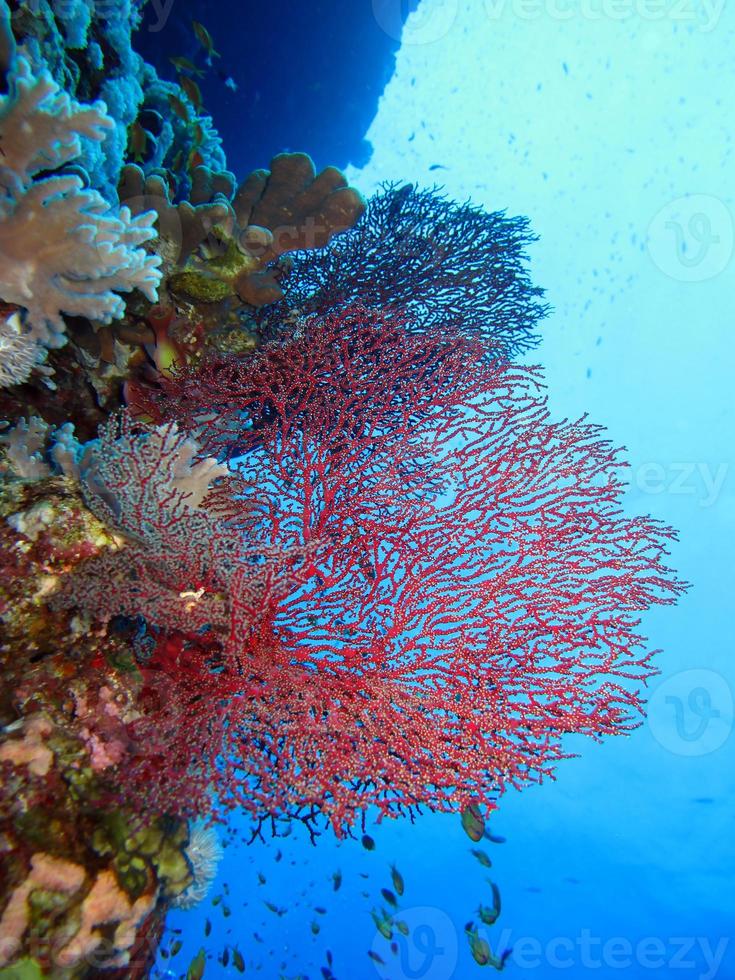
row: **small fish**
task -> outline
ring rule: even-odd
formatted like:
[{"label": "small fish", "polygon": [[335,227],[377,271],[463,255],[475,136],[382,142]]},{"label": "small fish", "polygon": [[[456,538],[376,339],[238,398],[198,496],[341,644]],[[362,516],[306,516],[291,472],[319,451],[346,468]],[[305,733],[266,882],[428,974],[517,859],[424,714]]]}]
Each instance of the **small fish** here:
[{"label": "small fish", "polygon": [[369,851],[373,851],[376,845],[374,839],[370,835],[364,834],[361,839],[362,846]]},{"label": "small fish", "polygon": [[266,884],[266,879],[264,875],[260,872],[258,872],[258,876],[257,874],[259,884],[262,885]]},{"label": "small fish", "polygon": [[201,948],[189,965],[186,976],[186,980],[199,980],[203,977],[206,963],[206,954],[204,948]]},{"label": "small fish", "polygon": [[401,934],[402,935],[408,937],[410,930],[408,925],[404,920],[399,920],[395,922],[396,927]]},{"label": "small fish", "polygon": [[222,910],[224,918],[228,918],[232,915],[231,910],[228,906],[224,905],[223,904]]},{"label": "small fish", "polygon": [[235,93],[238,89],[238,85],[230,75],[224,81],[225,86],[232,90]]},{"label": "small fish", "polygon": [[275,858],[274,859],[276,863],[280,862],[282,858],[282,853],[280,849],[276,852]]},{"label": "small fish", "polygon": [[167,99],[172,110],[182,121],[187,122],[189,121],[189,113],[187,107],[179,97],[172,93],[169,93]]},{"label": "small fish", "polygon": [[462,827],[469,838],[474,842],[478,842],[482,837],[485,830],[485,822],[478,806],[474,805],[470,805],[463,810],[461,814]]},{"label": "small fish", "polygon": [[197,112],[200,112],[202,108],[202,96],[198,85],[193,79],[185,75],[180,75],[178,78],[179,83]]},{"label": "small fish", "polygon": [[341,886],[342,882],[342,874],[339,869],[332,874],[333,888],[335,892],[339,890]]},{"label": "small fish", "polygon": [[476,963],[481,966],[490,965],[499,971],[503,970],[506,962],[513,949],[507,949],[498,957],[493,954],[488,942],[480,937],[477,931],[474,927],[473,923],[469,923],[465,930],[472,955]]},{"label": "small fish", "polygon": [[220,961],[222,965],[226,967],[229,963],[229,952],[228,947],[225,947],[221,955]]},{"label": "small fish", "polygon": [[326,952],[326,959],[328,964],[330,968],[333,966],[333,955],[331,952],[331,950],[327,949]]},{"label": "small fish", "polygon": [[211,903],[213,907],[217,907],[222,901],[222,897],[223,896],[219,895],[214,898],[213,898]]},{"label": "small fish", "polygon": [[393,955],[397,955],[398,953],[398,945],[395,941],[390,944],[390,948]]},{"label": "small fish", "polygon": [[498,916],[495,910],[481,904],[478,909],[478,914],[483,924],[488,925],[494,924],[498,917]]},{"label": "small fish", "polygon": [[470,942],[472,956],[478,964],[482,966],[487,965],[491,962],[492,954],[490,947],[487,941],[478,936]]},{"label": "small fish", "polygon": [[380,955],[372,950],[368,950],[368,955],[373,961],[381,965],[385,965],[385,962]]},{"label": "small fish", "polygon": [[168,59],[174,66],[178,72],[186,71],[196,75],[202,78],[205,74],[204,70],[197,67],[192,61],[185,57],[172,57]]},{"label": "small fish", "polygon": [[405,884],[403,877],[394,864],[391,867],[391,875],[392,883],[396,893],[401,897],[404,893]]},{"label": "small fish", "polygon": [[486,829],[483,834],[483,838],[488,841],[492,843],[501,844],[507,842],[505,837],[492,834],[490,831]]},{"label": "small fish", "polygon": [[430,172],[431,171],[432,171],[440,169],[446,169],[444,170],[450,169],[444,165],[438,164],[434,164],[429,167]]},{"label": "small fish", "polygon": [[327,913],[325,912],[327,912],[326,908],[320,906],[316,906],[314,909],[315,912],[322,915]]},{"label": "small fish", "polygon": [[148,135],[146,131],[140,123],[136,121],[128,128],[128,152],[135,163],[140,163],[144,162],[148,141]]},{"label": "small fish", "polygon": [[488,868],[492,866],[492,863],[488,855],[482,849],[471,849],[471,853],[481,865]]},{"label": "small fish", "polygon": [[200,22],[192,21],[192,25],[195,36],[204,49],[210,62],[212,57],[220,57],[220,54],[215,50],[213,40],[208,30]]},{"label": "small fish", "polygon": [[181,941],[177,939],[172,945],[170,950],[170,954],[173,958],[181,949],[183,945]]},{"label": "small fish", "polygon": [[386,902],[395,908],[397,908],[398,903],[395,894],[386,888],[381,888],[381,894]]},{"label": "small fish", "polygon": [[209,919],[206,919],[205,922],[204,931],[205,937],[207,937],[211,934],[211,930],[212,928],[211,923]]},{"label": "small fish", "polygon": [[241,973],[245,973],[245,964],[243,956],[237,948],[234,948],[232,954],[233,966]]},{"label": "small fish", "polygon": [[383,937],[390,941],[393,939],[393,934],[391,926],[391,918],[382,910],[382,915],[378,915],[373,909],[371,915],[376,927]]},{"label": "small fish", "polygon": [[280,908],[273,903],[269,901],[265,901],[264,903],[268,910],[277,915],[281,917],[286,913],[287,909],[285,908]]},{"label": "small fish", "polygon": [[486,907],[481,904],[478,911],[484,924],[490,925],[494,923],[500,915],[502,906],[500,892],[498,886],[493,882],[487,879],[491,887],[493,899],[493,903],[492,908]]},{"label": "small fish", "polygon": [[310,926],[312,934],[315,935],[319,934],[320,930],[320,924],[315,920],[312,921]]}]

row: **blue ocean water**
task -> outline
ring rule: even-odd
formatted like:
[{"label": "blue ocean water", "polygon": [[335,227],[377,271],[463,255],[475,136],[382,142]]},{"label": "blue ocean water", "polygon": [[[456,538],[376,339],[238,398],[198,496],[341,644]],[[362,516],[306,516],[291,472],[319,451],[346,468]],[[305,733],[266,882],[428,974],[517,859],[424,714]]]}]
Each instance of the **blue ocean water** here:
[{"label": "blue ocean water", "polygon": [[[177,976],[201,945],[209,952],[206,977],[238,976],[231,950],[242,952],[247,973],[267,978],[320,977],[325,966],[343,980],[472,978],[483,970],[472,960],[463,927],[490,898],[489,877],[502,892],[502,914],[486,934],[494,950],[514,948],[504,972],[513,977],[735,978],[735,866],[732,605],[735,499],[732,314],[734,289],[735,187],[732,175],[735,12],[720,0],[425,0],[417,5],[356,0],[346,9],[334,4],[277,4],[249,12],[242,30],[232,31],[233,8],[175,7],[159,32],[141,28],[139,49],[153,59],[186,53],[191,16],[206,22],[222,51],[221,77],[211,79],[204,100],[223,136],[231,169],[261,166],[281,148],[307,150],[321,164],[349,165],[349,180],[367,196],[385,179],[443,186],[452,198],[528,216],[539,239],[530,252],[532,274],[554,308],[528,361],[543,364],[556,417],[589,416],[629,451],[628,513],[651,513],[681,530],[671,560],[692,588],[679,605],[647,614],[644,630],[661,650],[645,723],[629,737],[598,744],[569,740],[578,757],[560,765],[555,781],[503,797],[490,825],[506,842],[485,844],[493,866],[487,870],[472,855],[458,817],[424,815],[415,821],[366,822],[376,850],[323,835],[313,847],[299,826],[286,837],[243,844],[234,820],[213,892],[197,910],[171,914],[165,951],[177,937],[183,947],[172,960],[159,959],[161,975]],[[396,953],[377,931],[369,911],[384,905],[393,861],[406,880],[400,915],[411,926],[410,940],[398,935]]]}]

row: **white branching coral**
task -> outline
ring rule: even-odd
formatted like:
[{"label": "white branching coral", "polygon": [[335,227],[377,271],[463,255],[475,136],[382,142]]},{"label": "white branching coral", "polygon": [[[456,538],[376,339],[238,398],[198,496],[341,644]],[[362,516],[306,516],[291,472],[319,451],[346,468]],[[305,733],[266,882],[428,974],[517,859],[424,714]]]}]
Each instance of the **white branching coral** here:
[{"label": "white branching coral", "polygon": [[113,290],[128,291],[137,287],[153,302],[157,297],[160,258],[148,254],[138,246],[154,235],[150,215],[144,214],[132,218],[127,208],[121,208],[118,216],[110,214],[107,205],[96,191],[83,189],[83,183],[78,176],[59,176],[37,181],[16,201],[0,201],[0,294],[5,301],[25,306],[33,338],[47,347],[58,347],[64,343],[64,322],[60,313],[86,317],[107,323],[124,315],[124,301]]},{"label": "white branching coral", "polygon": [[14,476],[27,480],[39,480],[47,478],[57,473],[74,478],[78,477],[77,456],[82,449],[74,436],[74,427],[72,423],[66,423],[55,430],[41,418],[34,416],[27,420],[21,417],[13,427],[7,427],[7,423],[0,423],[6,427],[0,434],[0,447],[4,448],[6,466]]},{"label": "white branching coral", "polygon": [[51,475],[52,470],[45,457],[50,428],[46,422],[38,417],[34,416],[27,420],[21,417],[16,425],[0,433],[0,446],[4,447],[6,459],[13,474],[24,479],[33,480],[43,479]]},{"label": "white branching coral", "polygon": [[47,70],[34,78],[29,62],[20,54],[15,60],[8,94],[0,98],[0,144],[3,170],[8,172],[4,179],[13,179],[25,187],[41,170],[54,170],[79,156],[81,152],[80,135],[101,142],[115,127],[114,120],[107,115],[105,104],[99,101],[83,107],[60,89]]},{"label": "white branching coral", "polygon": [[34,79],[27,61],[18,54],[10,74],[8,95],[0,96],[0,297],[27,310],[23,331],[15,339],[16,360],[25,351],[14,372],[6,370],[0,377],[0,384],[17,383],[13,378],[27,379],[31,342],[41,346],[41,359],[46,348],[61,347],[65,341],[63,314],[86,317],[106,324],[123,315],[125,305],[118,293],[138,288],[153,302],[157,299],[161,260],[139,246],[155,237],[155,212],[142,213],[134,218],[125,206],[114,212],[97,191],[86,189],[80,176],[70,173],[37,178],[41,170],[53,170],[73,160],[80,152],[81,135],[100,142],[115,125],[100,102],[83,107],[62,91],[46,71]]}]

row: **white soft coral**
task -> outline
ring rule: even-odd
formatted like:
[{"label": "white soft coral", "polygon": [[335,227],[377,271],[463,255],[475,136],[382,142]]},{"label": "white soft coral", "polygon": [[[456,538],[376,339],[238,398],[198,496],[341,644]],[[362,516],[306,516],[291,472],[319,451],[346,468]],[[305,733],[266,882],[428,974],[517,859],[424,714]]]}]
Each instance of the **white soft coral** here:
[{"label": "white soft coral", "polygon": [[139,288],[152,302],[156,300],[160,275],[160,257],[147,253],[140,245],[156,236],[154,211],[132,217],[127,207],[113,211],[97,191],[86,189],[79,175],[54,175],[37,178],[38,173],[55,169],[75,159],[81,151],[81,135],[100,142],[115,125],[100,102],[86,107],[72,100],[45,71],[34,79],[28,62],[19,54],[10,73],[8,94],[0,99],[0,299],[26,309],[24,336],[28,344],[41,345],[41,360],[46,348],[62,346],[65,341],[63,313],[108,323],[124,314],[124,303],[117,293]]},{"label": "white soft coral", "polygon": [[0,294],[4,300],[25,307],[32,337],[47,347],[58,347],[64,343],[64,322],[60,313],[85,317],[107,323],[124,315],[124,302],[115,290],[127,291],[138,287],[153,303],[157,295],[160,259],[137,247],[154,235],[149,213],[132,218],[125,206],[115,215],[96,191],[84,189],[78,176],[59,176],[35,181],[17,201],[0,202]]},{"label": "white soft coral", "polygon": [[27,186],[35,175],[44,170],[54,170],[79,156],[81,152],[80,135],[101,142],[115,127],[114,121],[107,115],[104,103],[99,101],[89,105],[80,105],[60,88],[46,70],[34,77],[29,62],[19,54],[13,62],[9,94],[0,97],[0,154],[2,167],[23,186]]}]

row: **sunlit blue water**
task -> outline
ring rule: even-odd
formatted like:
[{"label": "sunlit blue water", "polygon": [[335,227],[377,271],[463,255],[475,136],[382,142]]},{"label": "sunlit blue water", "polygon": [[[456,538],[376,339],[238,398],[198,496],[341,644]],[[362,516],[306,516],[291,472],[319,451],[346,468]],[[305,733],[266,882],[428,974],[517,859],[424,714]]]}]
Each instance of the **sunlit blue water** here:
[{"label": "sunlit blue water", "polygon": [[[224,948],[239,948],[252,975],[319,978],[329,949],[336,978],[449,980],[482,974],[469,953],[462,927],[489,898],[488,875],[501,889],[504,911],[487,935],[493,947],[515,949],[505,971],[509,977],[735,978],[735,867],[732,602],[735,507],[733,379],[734,218],[733,119],[735,8],[702,0],[423,0],[399,36],[400,4],[353,0],[366,8],[397,54],[395,68],[366,137],[372,147],[371,161],[348,176],[367,195],[384,179],[443,184],[453,198],[529,216],[540,239],[530,254],[534,280],[545,287],[554,311],[543,326],[544,343],[529,358],[544,365],[556,416],[589,415],[629,450],[631,487],[626,504],[630,513],[650,512],[681,529],[672,562],[694,587],[678,606],[647,615],[645,629],[658,648],[661,676],[652,682],[649,720],[630,737],[599,745],[570,741],[580,757],[559,767],[557,781],[504,797],[492,827],[507,843],[486,845],[494,864],[489,871],[477,864],[457,817],[433,817],[369,827],[377,850],[323,836],[313,848],[297,829],[284,840],[229,845],[210,898],[196,911],[170,915],[184,947],[166,967],[177,977],[202,944],[210,953],[206,977],[238,976],[236,968],[221,963]],[[407,881],[401,913],[413,930],[394,955],[370,919],[395,860]],[[313,85],[320,74],[304,47],[301,59],[270,62],[282,85]],[[314,90],[326,120],[333,102],[356,99],[362,113],[373,95]],[[249,133],[223,129],[229,161],[247,158]],[[325,145],[336,145],[325,122],[306,149],[322,164]],[[345,49],[334,14],[324,15],[336,60]],[[229,8],[208,15],[213,34],[233,16]],[[270,110],[288,121],[289,105],[274,99]],[[335,893],[331,875],[339,867],[344,883]],[[386,961],[385,967],[368,959],[370,948]],[[269,100],[267,77],[258,99]],[[263,903],[288,909],[279,916]]]}]

